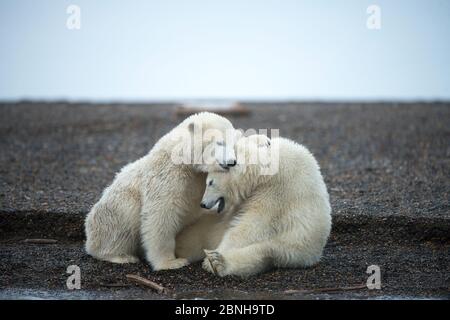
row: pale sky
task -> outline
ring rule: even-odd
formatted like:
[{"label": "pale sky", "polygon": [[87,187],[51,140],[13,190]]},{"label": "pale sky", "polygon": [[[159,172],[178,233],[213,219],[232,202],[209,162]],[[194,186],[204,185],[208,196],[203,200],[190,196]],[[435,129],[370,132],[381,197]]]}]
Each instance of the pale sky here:
[{"label": "pale sky", "polygon": [[[410,100],[419,99],[450,100],[450,0],[389,0],[293,1],[235,0],[220,1],[204,0],[115,1],[107,0],[0,0],[0,100],[30,99],[111,100],[173,100],[199,98],[332,100],[337,99],[359,100],[390,99]],[[70,30],[66,27],[67,7],[73,3],[81,8],[81,30]],[[381,30],[367,29],[367,7],[374,4],[381,8]]]}]

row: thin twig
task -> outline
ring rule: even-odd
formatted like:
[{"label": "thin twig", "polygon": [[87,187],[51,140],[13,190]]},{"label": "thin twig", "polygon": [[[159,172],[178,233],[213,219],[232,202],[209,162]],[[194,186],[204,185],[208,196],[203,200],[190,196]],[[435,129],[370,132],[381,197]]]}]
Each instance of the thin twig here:
[{"label": "thin twig", "polygon": [[58,240],[52,239],[27,239],[23,240],[24,243],[39,244],[54,244],[58,242]]},{"label": "thin twig", "polygon": [[141,277],[137,275],[129,274],[127,274],[126,277],[129,280],[133,281],[137,283],[145,286],[151,288],[161,294],[164,293],[168,293],[168,290],[162,286],[148,279]]},{"label": "thin twig", "polygon": [[318,293],[329,292],[346,291],[359,290],[367,288],[366,284],[362,285],[358,285],[346,287],[325,288],[308,289],[298,290],[288,290],[284,291],[285,294],[302,293],[300,294]]}]

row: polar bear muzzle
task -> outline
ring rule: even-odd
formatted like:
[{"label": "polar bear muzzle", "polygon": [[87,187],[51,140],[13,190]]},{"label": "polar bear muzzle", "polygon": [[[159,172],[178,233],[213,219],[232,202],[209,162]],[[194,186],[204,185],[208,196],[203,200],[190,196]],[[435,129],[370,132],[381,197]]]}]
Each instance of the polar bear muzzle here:
[{"label": "polar bear muzzle", "polygon": [[201,207],[202,208],[210,210],[217,210],[217,213],[221,213],[223,210],[225,206],[225,201],[224,197],[221,197],[217,199],[217,200],[206,203],[202,201],[200,205]]}]

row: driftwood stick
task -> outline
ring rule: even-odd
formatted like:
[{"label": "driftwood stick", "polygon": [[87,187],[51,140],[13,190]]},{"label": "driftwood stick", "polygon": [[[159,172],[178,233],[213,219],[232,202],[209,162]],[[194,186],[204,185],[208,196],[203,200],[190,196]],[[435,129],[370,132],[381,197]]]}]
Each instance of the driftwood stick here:
[{"label": "driftwood stick", "polygon": [[367,288],[366,284],[362,285],[358,285],[346,287],[325,288],[308,289],[300,290],[287,290],[283,292],[286,294],[300,293],[305,294],[316,293],[331,292],[346,291],[359,290]]},{"label": "driftwood stick", "polygon": [[52,239],[27,239],[23,240],[24,243],[39,244],[54,244],[58,242],[58,240]]},{"label": "driftwood stick", "polygon": [[137,283],[144,286],[148,287],[156,291],[161,294],[163,293],[167,293],[168,291],[167,289],[160,285],[148,279],[141,277],[137,275],[131,274],[127,274],[126,277],[127,279]]}]

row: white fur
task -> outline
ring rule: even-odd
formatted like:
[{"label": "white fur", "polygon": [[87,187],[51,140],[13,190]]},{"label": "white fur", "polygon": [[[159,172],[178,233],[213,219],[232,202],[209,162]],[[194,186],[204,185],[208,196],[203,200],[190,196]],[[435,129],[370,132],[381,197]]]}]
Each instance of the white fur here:
[{"label": "white fur", "polygon": [[[211,224],[206,217],[202,217],[198,222],[183,231],[178,237],[183,242],[185,249],[179,253],[191,260],[200,259],[205,255],[198,254],[199,246],[212,250],[205,250],[206,254],[203,264],[205,269],[220,276],[233,275],[246,277],[273,267],[304,267],[313,265],[319,261],[331,229],[331,211],[328,193],[317,162],[311,153],[303,146],[285,138],[273,138],[268,149],[268,153],[279,149],[279,172],[271,176],[260,175],[261,169],[259,165],[245,164],[234,167],[227,173],[209,172],[207,179],[207,185],[213,180],[213,184],[207,187],[202,202],[213,203],[222,195],[225,199],[225,217],[219,217]],[[261,143],[251,143],[255,136],[238,140],[237,149],[245,148],[246,157],[257,148],[261,148]],[[197,239],[193,241],[193,234],[202,234],[204,243]],[[224,236],[220,243],[216,238]],[[191,251],[186,247],[189,242]],[[207,233],[218,233],[213,236]]]},{"label": "white fur", "polygon": [[222,239],[224,234],[229,226],[230,218],[226,216],[210,213],[206,210],[201,210],[202,213],[199,219],[192,224],[183,229],[176,237],[176,256],[178,257],[187,259],[190,263],[202,260],[205,256],[204,249],[213,249],[217,247]]},{"label": "white fur", "polygon": [[[196,220],[200,216],[199,206],[204,190],[205,172],[216,168],[218,164],[208,165],[200,163],[175,164],[172,158],[175,149],[179,148],[181,139],[186,137],[186,133],[194,138],[193,145],[188,146],[189,154],[196,145],[202,150],[209,144],[214,142],[215,137],[206,138],[202,135],[197,136],[193,135],[193,129],[201,126],[202,130],[215,129],[224,134],[226,130],[234,130],[232,125],[226,118],[207,112],[194,115],[188,118],[159,140],[147,155],[123,168],[116,176],[112,184],[104,190],[101,198],[93,207],[85,220],[86,242],[86,251],[95,258],[118,263],[130,263],[138,261],[141,243],[147,260],[155,270],[179,268],[187,264],[189,260],[175,257],[175,236],[182,228]],[[224,152],[226,157],[234,157],[234,152]],[[234,141],[229,145],[234,149]],[[226,163],[230,159],[221,159]]]}]

